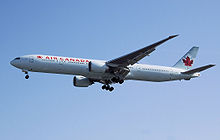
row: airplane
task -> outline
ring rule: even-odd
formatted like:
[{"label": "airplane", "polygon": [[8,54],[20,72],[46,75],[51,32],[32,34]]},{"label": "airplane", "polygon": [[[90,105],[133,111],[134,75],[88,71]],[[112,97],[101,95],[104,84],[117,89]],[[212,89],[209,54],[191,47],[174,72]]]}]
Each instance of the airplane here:
[{"label": "airplane", "polygon": [[118,83],[121,84],[126,80],[136,80],[158,82],[178,80],[190,80],[191,78],[200,77],[200,72],[212,67],[216,65],[212,64],[206,65],[198,68],[192,69],[193,64],[198,51],[200,47],[192,47],[176,64],[171,67],[161,66],[156,65],[138,64],[138,62],[146,56],[149,56],[158,46],[171,39],[179,35],[173,35],[164,39],[145,47],[130,53],[109,61],[77,58],[57,56],[43,55],[28,55],[17,57],[10,62],[11,65],[22,70],[26,74],[25,77],[27,80],[29,77],[28,72],[36,72],[51,73],[60,74],[77,75],[73,77],[73,85],[77,87],[88,87],[96,82],[103,84],[102,89],[105,90],[112,91],[115,89],[110,85]]}]

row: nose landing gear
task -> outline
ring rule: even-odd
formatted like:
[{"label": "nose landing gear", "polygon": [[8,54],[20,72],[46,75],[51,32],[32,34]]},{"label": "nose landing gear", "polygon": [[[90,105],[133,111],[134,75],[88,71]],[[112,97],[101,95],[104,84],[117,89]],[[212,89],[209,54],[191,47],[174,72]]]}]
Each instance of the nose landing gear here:
[{"label": "nose landing gear", "polygon": [[25,79],[29,79],[28,71],[23,70],[21,71],[25,73]]},{"label": "nose landing gear", "polygon": [[103,91],[105,89],[106,90],[113,91],[114,89],[114,87],[112,87],[109,85],[103,85],[102,87]]}]

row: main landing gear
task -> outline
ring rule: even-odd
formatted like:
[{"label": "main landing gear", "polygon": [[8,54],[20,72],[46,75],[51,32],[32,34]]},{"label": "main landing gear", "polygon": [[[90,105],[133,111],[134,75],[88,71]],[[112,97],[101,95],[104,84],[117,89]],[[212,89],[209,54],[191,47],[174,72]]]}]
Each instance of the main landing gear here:
[{"label": "main landing gear", "polygon": [[121,84],[125,81],[119,77],[114,77],[110,80],[105,82],[105,85],[102,86],[103,91],[105,89],[106,90],[113,91],[114,89],[114,87],[112,87],[108,84],[111,83],[117,83]]},{"label": "main landing gear", "polygon": [[112,87],[109,85],[103,85],[102,87],[103,91],[105,89],[106,90],[113,91],[114,89],[114,87]]},{"label": "main landing gear", "polygon": [[122,84],[124,81],[124,80],[117,77],[113,77],[111,80],[116,83]]}]

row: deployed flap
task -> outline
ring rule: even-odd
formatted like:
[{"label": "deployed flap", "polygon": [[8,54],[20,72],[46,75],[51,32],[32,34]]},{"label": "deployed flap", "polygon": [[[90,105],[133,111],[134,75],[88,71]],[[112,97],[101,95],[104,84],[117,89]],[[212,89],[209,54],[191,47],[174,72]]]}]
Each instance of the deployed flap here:
[{"label": "deployed flap", "polygon": [[191,69],[194,63],[194,61],[198,52],[199,48],[200,47],[193,47],[179,60],[173,67],[182,69],[189,70]]},{"label": "deployed flap", "polygon": [[132,65],[136,63],[143,58],[148,55],[155,50],[156,47],[169,40],[179,35],[174,35],[172,36],[167,37],[169,38],[164,39],[153,44],[145,47],[143,48],[128,54],[112,60],[108,61],[106,64],[111,67],[125,67],[129,65]]},{"label": "deployed flap", "polygon": [[203,71],[216,65],[212,64],[211,64],[209,65],[204,66],[197,68],[187,71],[181,73],[183,74],[193,74],[194,73]]}]

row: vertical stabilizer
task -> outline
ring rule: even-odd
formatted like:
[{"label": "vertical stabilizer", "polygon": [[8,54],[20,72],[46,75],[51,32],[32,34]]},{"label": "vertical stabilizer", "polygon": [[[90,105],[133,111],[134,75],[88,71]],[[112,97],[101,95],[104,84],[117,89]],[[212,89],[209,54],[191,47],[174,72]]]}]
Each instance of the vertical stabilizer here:
[{"label": "vertical stabilizer", "polygon": [[196,57],[197,53],[199,49],[199,47],[193,47],[179,60],[173,67],[182,69],[189,70],[191,69],[194,63],[194,61]]}]

